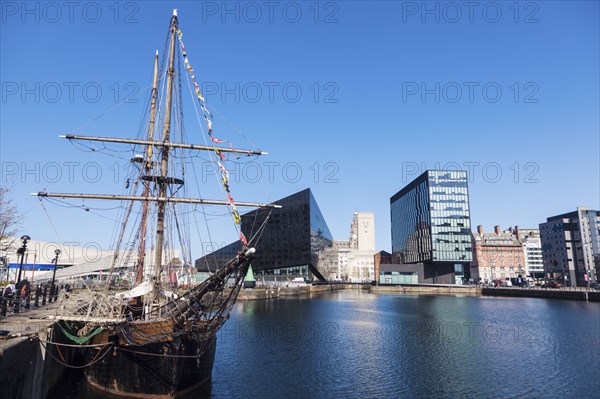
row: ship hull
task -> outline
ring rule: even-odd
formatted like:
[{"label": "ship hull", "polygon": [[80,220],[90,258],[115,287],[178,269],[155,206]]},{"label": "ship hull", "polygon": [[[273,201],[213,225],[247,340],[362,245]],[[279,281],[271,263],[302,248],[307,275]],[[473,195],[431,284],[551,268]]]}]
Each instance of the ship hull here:
[{"label": "ship hull", "polygon": [[[102,350],[92,350],[87,354],[88,362],[99,359],[85,370],[86,381],[96,390],[114,395],[127,397],[153,399],[158,398],[176,398],[193,391],[210,381],[211,377],[216,345],[216,337],[209,341],[184,336],[180,336],[171,341],[159,342],[138,346],[118,347],[102,357]],[[202,353],[198,358],[197,353]]]}]

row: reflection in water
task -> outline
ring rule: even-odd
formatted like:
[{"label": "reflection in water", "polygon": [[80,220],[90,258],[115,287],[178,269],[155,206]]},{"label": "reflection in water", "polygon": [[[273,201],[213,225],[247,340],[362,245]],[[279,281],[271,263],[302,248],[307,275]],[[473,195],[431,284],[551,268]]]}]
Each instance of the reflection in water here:
[{"label": "reflection in water", "polygon": [[[212,384],[188,397],[237,398],[323,398],[406,397],[417,398],[450,397],[481,398],[563,397],[592,398],[600,391],[600,304],[546,299],[433,296],[380,296],[357,290],[333,293],[311,298],[296,298],[238,303],[219,335]],[[103,397],[92,393],[81,382],[72,397]]]},{"label": "reflection in water", "polygon": [[346,291],[305,299],[283,299],[266,302],[240,302],[220,338],[212,387],[212,397],[432,397],[592,397],[600,388],[598,380],[600,348],[600,304],[528,298],[497,298],[434,296],[378,296],[359,291]]}]

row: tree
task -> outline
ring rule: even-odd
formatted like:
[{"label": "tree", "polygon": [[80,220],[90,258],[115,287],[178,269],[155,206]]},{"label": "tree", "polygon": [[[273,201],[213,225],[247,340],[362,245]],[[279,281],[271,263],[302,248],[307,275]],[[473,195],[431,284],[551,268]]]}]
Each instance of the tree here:
[{"label": "tree", "polygon": [[7,187],[0,187],[0,254],[4,254],[12,248],[13,248],[16,241],[17,233],[22,221],[22,216],[18,211],[16,206],[13,201],[9,197],[10,189]]}]

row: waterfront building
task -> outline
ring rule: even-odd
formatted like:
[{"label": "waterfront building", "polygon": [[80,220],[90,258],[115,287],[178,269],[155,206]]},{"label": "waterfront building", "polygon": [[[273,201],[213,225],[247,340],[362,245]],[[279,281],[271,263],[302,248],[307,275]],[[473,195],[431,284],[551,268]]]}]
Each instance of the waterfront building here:
[{"label": "waterfront building", "polygon": [[521,229],[520,234],[520,240],[522,244],[524,252],[526,274],[534,279],[542,279],[544,276],[544,271],[541,241],[539,229]]},{"label": "waterfront building", "polygon": [[400,265],[409,265],[401,268],[418,273],[418,282],[459,284],[469,277],[469,263],[473,261],[467,171],[459,171],[427,170],[390,198],[392,252],[398,259]]},{"label": "waterfront building", "polygon": [[347,275],[348,271],[348,254],[350,251],[349,240],[333,240],[331,247],[325,249],[322,255],[321,263],[326,271],[324,274],[325,278],[329,281],[338,282],[347,281],[348,277]]},{"label": "waterfront building", "polygon": [[525,260],[525,253],[520,239],[520,232],[518,226],[514,229],[511,227],[508,231],[502,232],[499,225],[494,227],[494,232],[485,233],[482,225],[477,226],[477,232],[473,234],[474,261],[471,265],[471,275],[473,279],[485,282],[489,282],[499,279],[504,280],[508,278],[526,277]]},{"label": "waterfront building", "polygon": [[352,220],[350,239],[350,250],[348,254],[348,281],[355,282],[370,282],[375,279],[374,270],[374,254],[376,253],[374,212],[355,212]]},{"label": "waterfront building", "polygon": [[[256,281],[287,281],[297,277],[303,277],[306,281],[318,280],[325,281],[329,266],[326,262],[326,254],[331,248],[333,244],[332,236],[316,201],[310,189],[306,189],[274,202],[283,207],[278,209],[258,209],[242,215],[242,232],[250,241],[259,227],[268,219],[261,237],[260,244],[252,261],[252,266]],[[198,271],[205,272],[211,272],[234,256],[241,248],[241,242],[237,241],[196,260],[195,265]]]},{"label": "waterfront building", "polygon": [[540,231],[543,263],[547,279],[556,279],[564,284],[578,286],[585,286],[590,282],[596,282],[600,273],[600,211],[579,207],[576,211],[549,217],[545,223],[540,224]]},{"label": "waterfront building", "polygon": [[324,261],[327,265],[328,274],[327,278],[331,281],[356,282],[372,282],[375,278],[374,266],[375,242],[375,233],[374,212],[355,212],[352,221],[350,231],[350,236],[348,240],[334,240],[332,247],[325,252]]},{"label": "waterfront building", "polygon": [[386,281],[381,279],[381,274],[382,276],[384,268],[386,272],[391,270],[385,265],[396,265],[400,263],[398,257],[386,251],[382,251],[378,252],[374,255],[374,272],[375,276],[376,284],[380,284],[380,281]]},{"label": "waterfront building", "polygon": [[424,275],[424,263],[412,264],[402,264],[394,263],[388,264],[382,263],[379,267],[379,272],[377,284],[380,285],[414,284],[418,284],[420,276]]}]

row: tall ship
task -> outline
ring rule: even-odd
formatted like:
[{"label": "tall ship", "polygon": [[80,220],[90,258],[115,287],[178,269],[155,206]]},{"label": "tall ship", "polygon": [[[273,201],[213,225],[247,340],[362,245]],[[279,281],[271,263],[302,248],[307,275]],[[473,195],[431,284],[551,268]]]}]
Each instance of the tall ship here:
[{"label": "tall ship", "polygon": [[[265,208],[266,213],[279,206],[273,204],[234,201],[229,184],[228,157],[257,156],[266,154],[259,150],[237,149],[213,132],[213,114],[209,111],[192,67],[178,22],[177,9],[170,20],[164,57],[161,65],[158,50],[155,54],[153,80],[148,111],[137,138],[101,137],[66,134],[63,138],[94,151],[111,146],[124,146],[131,151],[131,172],[123,194],[35,193],[42,200],[62,202],[84,200],[86,205],[95,200],[116,201],[121,208],[119,221],[115,228],[115,249],[107,264],[104,286],[80,290],[62,295],[51,333],[47,341],[48,353],[66,366],[83,368],[87,382],[97,390],[115,395],[138,398],[174,398],[195,390],[210,380],[215,353],[217,332],[227,320],[244,281],[264,225],[253,227],[252,236],[246,237],[241,230],[240,207]],[[230,260],[216,269],[202,282],[187,284],[184,290],[176,288],[177,270],[192,269],[190,226],[206,221],[190,220],[191,215],[202,214],[206,218],[206,207],[223,206],[241,242],[241,250]],[[206,154],[214,165],[223,199],[204,199],[199,193],[191,194],[187,180],[194,181],[193,163],[201,157],[196,154]],[[198,134],[187,134],[182,121],[183,80],[187,80],[200,128]],[[115,277],[129,276],[129,286],[120,290],[114,288]],[[194,144],[185,139],[188,135],[197,138],[204,135],[204,144]],[[76,351],[79,355],[67,356],[66,350]]]}]

